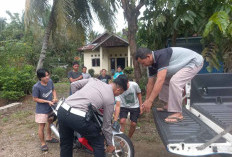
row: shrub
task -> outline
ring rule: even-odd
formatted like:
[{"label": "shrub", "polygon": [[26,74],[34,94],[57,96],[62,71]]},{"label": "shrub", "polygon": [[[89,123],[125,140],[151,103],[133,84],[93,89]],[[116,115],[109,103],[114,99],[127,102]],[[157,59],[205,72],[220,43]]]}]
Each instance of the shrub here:
[{"label": "shrub", "polygon": [[133,74],[134,69],[131,67],[128,67],[124,68],[123,72],[127,75],[132,74]]},{"label": "shrub", "polygon": [[34,76],[34,69],[33,67],[29,65],[26,65],[21,68],[23,69],[18,69],[15,67],[6,67],[1,70],[0,71],[0,75],[1,97],[8,100],[17,100],[24,96],[24,95],[29,94],[32,92],[32,87],[35,83]]},{"label": "shrub", "polygon": [[142,77],[139,82],[138,84],[141,90],[142,95],[145,95],[146,91],[147,79],[147,77],[143,76]]},{"label": "shrub", "polygon": [[[66,77],[66,69],[65,69],[61,67],[57,67],[52,70],[52,75],[55,75],[59,77],[59,79],[61,79],[65,77]],[[53,81],[54,81],[54,80],[53,79]]]},{"label": "shrub", "polygon": [[134,76],[134,69],[131,67],[126,67],[126,69],[125,67],[123,71],[124,73],[125,74],[126,74],[128,78],[128,80],[133,80]]},{"label": "shrub", "polygon": [[92,77],[93,77],[95,72],[94,69],[89,69],[88,72],[91,76]]},{"label": "shrub", "polygon": [[54,83],[60,82],[59,81],[59,76],[57,75],[52,75],[51,78]]}]

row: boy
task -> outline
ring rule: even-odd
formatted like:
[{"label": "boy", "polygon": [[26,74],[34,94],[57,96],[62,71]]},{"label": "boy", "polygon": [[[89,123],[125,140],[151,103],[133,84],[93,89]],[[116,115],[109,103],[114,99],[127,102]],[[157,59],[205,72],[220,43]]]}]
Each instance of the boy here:
[{"label": "boy", "polygon": [[116,122],[118,119],[119,113],[120,115],[120,119],[121,131],[124,132],[125,130],[125,126],[128,113],[129,111],[130,113],[130,118],[131,122],[128,137],[131,138],[135,130],[137,122],[137,120],[140,114],[142,114],[143,110],[142,105],[142,101],[141,90],[136,82],[129,81],[127,85],[128,87],[128,88],[124,93],[119,96],[118,96],[115,98],[116,102],[115,112],[114,121]]},{"label": "boy", "polygon": [[[58,140],[54,138],[51,137],[51,132],[50,125],[52,122],[52,120],[48,119],[49,116],[52,111],[51,107],[57,100],[56,91],[55,91],[53,83],[51,79],[48,71],[44,69],[39,69],[37,72],[37,76],[39,80],[33,87],[32,96],[33,94],[33,99],[36,103],[36,109],[35,118],[35,122],[39,124],[39,126],[38,133],[41,144],[41,150],[44,151],[48,151],[48,146],[47,148],[46,142],[53,143],[58,143]],[[47,128],[47,139],[45,143],[44,136],[44,132],[45,124],[48,123]]]}]

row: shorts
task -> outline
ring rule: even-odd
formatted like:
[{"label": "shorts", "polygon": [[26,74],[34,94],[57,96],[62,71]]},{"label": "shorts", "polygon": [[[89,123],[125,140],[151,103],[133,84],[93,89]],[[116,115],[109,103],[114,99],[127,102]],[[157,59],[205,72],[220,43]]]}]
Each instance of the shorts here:
[{"label": "shorts", "polygon": [[46,114],[41,114],[35,113],[35,122],[38,123],[47,123],[48,121],[48,117],[53,113],[51,112]]},{"label": "shorts", "polygon": [[139,118],[140,112],[140,108],[139,107],[137,108],[129,108],[121,107],[120,110],[120,119],[123,118],[127,118],[128,114],[129,111],[130,113],[130,120],[133,122],[137,123],[137,119]]}]

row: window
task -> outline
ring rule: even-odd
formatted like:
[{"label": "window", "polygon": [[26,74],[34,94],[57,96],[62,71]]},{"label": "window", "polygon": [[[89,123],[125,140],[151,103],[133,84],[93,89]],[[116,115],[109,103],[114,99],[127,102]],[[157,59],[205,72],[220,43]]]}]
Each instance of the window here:
[{"label": "window", "polygon": [[100,58],[96,58],[92,59],[92,67],[96,67],[100,66]]}]

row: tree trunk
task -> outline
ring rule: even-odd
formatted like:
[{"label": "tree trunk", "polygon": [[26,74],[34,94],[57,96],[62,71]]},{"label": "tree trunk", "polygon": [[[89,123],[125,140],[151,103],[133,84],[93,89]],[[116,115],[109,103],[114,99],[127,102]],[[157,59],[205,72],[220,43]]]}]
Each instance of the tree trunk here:
[{"label": "tree trunk", "polygon": [[48,24],[46,28],[44,37],[41,51],[39,59],[37,66],[36,71],[41,68],[43,68],[44,61],[46,57],[46,54],[49,40],[51,32],[53,26],[54,18],[54,3],[52,9],[52,10],[50,15]]},{"label": "tree trunk", "polygon": [[176,45],[177,31],[175,29],[172,37],[172,47],[176,46]]},{"label": "tree trunk", "polygon": [[134,2],[127,0],[121,0],[122,7],[124,11],[124,15],[127,20],[128,24],[128,40],[130,47],[131,54],[133,58],[134,72],[136,82],[140,82],[139,81],[141,77],[141,70],[139,64],[136,60],[135,58],[135,54],[137,49],[136,38],[136,33],[138,29],[137,23],[137,19],[140,13],[139,11],[140,9],[144,4],[144,0],[140,0],[140,1],[138,5],[139,6],[135,6],[135,2]]},{"label": "tree trunk", "polygon": [[135,54],[137,49],[136,39],[137,25],[135,18],[134,20],[128,21],[128,41],[130,46],[130,50],[132,57],[134,68],[134,74],[136,82],[138,83],[141,77],[141,70],[139,64],[135,58]]}]

